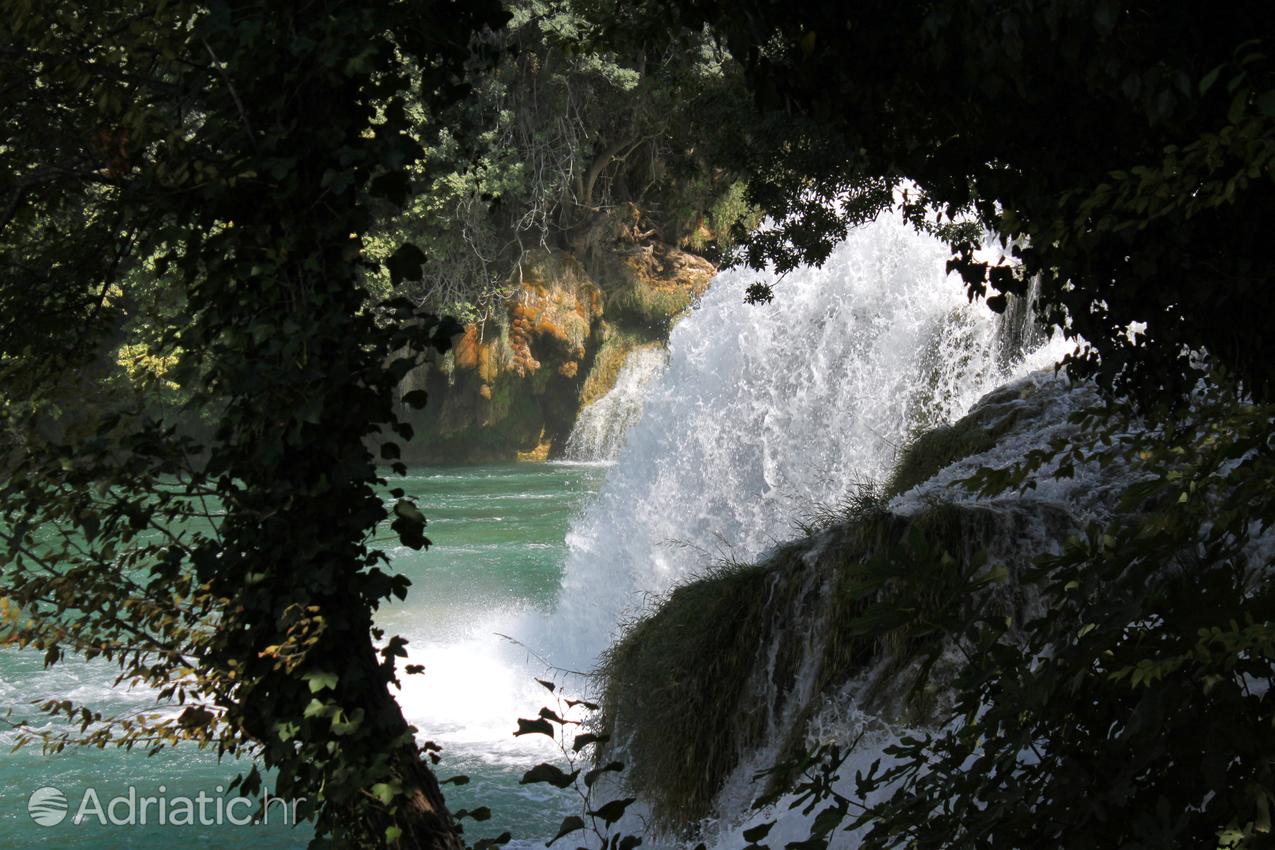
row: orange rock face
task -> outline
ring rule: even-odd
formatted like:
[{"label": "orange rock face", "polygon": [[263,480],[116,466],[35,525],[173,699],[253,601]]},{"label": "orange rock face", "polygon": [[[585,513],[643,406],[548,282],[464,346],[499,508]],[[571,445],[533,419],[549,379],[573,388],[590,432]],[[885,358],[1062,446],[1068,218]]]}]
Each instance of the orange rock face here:
[{"label": "orange rock face", "polygon": [[666,245],[618,243],[606,255],[592,260],[588,271],[574,255],[562,250],[540,250],[529,255],[512,277],[505,315],[466,327],[453,349],[451,370],[435,372],[429,380],[430,403],[417,420],[417,431],[447,460],[545,459],[566,438],[584,400],[584,386],[590,387],[590,400],[607,391],[631,346],[663,343],[674,321],[706,288],[715,268],[705,260]]}]

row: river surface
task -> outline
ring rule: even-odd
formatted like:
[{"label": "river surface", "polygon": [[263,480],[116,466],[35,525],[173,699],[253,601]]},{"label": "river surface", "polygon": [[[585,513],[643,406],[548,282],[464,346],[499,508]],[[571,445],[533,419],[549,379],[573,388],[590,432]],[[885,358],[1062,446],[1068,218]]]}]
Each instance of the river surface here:
[{"label": "river surface", "polygon": [[[379,613],[378,624],[411,640],[412,662],[425,664],[426,673],[411,677],[400,699],[410,720],[445,747],[439,775],[468,774],[470,784],[445,786],[452,808],[489,806],[493,817],[466,830],[475,838],[509,830],[524,847],[554,832],[571,805],[566,796],[543,785],[519,786],[523,772],[544,756],[530,743],[509,736],[536,690],[537,663],[491,665],[491,645],[502,622],[545,615],[557,598],[569,524],[600,486],[608,470],[598,465],[525,464],[413,469],[407,479],[393,482],[417,498],[429,521],[427,532],[434,544],[427,552],[415,552],[384,539],[395,568],[414,582],[408,599]],[[12,753],[13,733],[2,732],[0,758],[0,848],[297,848],[305,847],[312,833],[306,826],[292,827],[282,801],[271,808],[269,824],[235,825],[247,815],[246,805],[228,807],[235,794],[224,789],[247,766],[188,746],[149,757],[140,751],[73,749],[47,756],[34,744]],[[151,707],[150,695],[110,689],[111,667],[69,661],[44,671],[41,652],[0,651],[0,704],[19,717],[34,717],[31,701],[52,697],[84,700],[101,709],[135,711]],[[32,794],[43,788],[58,789],[66,803],[66,816],[56,825],[40,826],[27,810]],[[146,807],[147,824],[139,824],[143,797],[157,798]],[[87,801],[84,820],[75,825],[73,816]],[[164,825],[158,824],[160,798],[165,802]],[[55,820],[60,807],[54,799],[49,820]],[[528,653],[510,644],[509,656]]]}]

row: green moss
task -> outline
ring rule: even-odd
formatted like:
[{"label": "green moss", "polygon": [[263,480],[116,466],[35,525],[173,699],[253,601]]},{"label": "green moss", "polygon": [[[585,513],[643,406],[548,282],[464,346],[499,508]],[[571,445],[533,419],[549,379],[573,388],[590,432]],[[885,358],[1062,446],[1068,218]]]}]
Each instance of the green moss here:
[{"label": "green moss", "polygon": [[602,727],[609,733],[619,729],[629,764],[627,775],[631,786],[651,802],[656,819],[665,824],[690,824],[707,815],[719,787],[736,765],[741,741],[760,734],[762,729],[741,730],[738,716],[746,684],[758,661],[765,634],[763,616],[771,570],[737,565],[675,590],[652,615],[635,623],[607,655],[600,672],[604,682]]},{"label": "green moss", "polygon": [[618,375],[631,353],[640,348],[659,345],[648,340],[646,336],[622,329],[608,323],[604,328],[602,340],[581,390],[580,407],[582,409],[602,397],[615,386]]},{"label": "green moss", "polygon": [[905,447],[885,489],[885,498],[890,498],[928,480],[944,468],[960,460],[989,450],[1024,417],[1038,416],[1046,400],[1037,395],[1034,384],[1004,386],[982,399],[970,413],[952,425],[933,428],[919,435]]},{"label": "green moss", "polygon": [[[786,730],[764,793],[778,792],[791,784],[812,716],[829,696],[869,670],[872,674],[860,697],[864,705],[906,723],[928,722],[934,716],[941,686],[932,686],[930,659],[936,659],[971,598],[971,582],[984,566],[983,551],[998,527],[996,513],[978,507],[938,505],[913,518],[889,514],[879,499],[861,498],[839,513],[842,522],[828,530],[816,562],[807,563],[808,543],[789,545],[761,566],[726,568],[674,591],[653,614],[635,623],[609,653],[600,672],[603,682],[603,731],[618,734],[632,788],[650,802],[654,819],[668,829],[685,829],[710,814],[713,801],[745,752],[754,751],[777,726]],[[808,702],[792,703],[802,668],[815,677]],[[818,656],[809,657],[808,637],[817,625]]]},{"label": "green moss", "polygon": [[640,282],[611,295],[608,300],[608,312],[613,312],[638,323],[652,327],[666,328],[692,304],[693,294],[687,287],[669,286],[656,286]]},{"label": "green moss", "polygon": [[928,480],[942,469],[959,460],[991,449],[995,443],[995,437],[977,423],[962,420],[951,426],[944,426],[925,432],[906,446],[886,488],[887,496],[892,497]]}]

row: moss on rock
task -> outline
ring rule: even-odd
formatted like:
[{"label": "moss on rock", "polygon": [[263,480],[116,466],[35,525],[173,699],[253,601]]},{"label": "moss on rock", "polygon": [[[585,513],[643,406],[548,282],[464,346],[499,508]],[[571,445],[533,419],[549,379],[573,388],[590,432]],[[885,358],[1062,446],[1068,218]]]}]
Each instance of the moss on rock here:
[{"label": "moss on rock", "polygon": [[763,612],[772,570],[750,566],[726,568],[674,590],[653,615],[635,623],[605,657],[601,673],[604,684],[602,728],[610,734],[619,730],[630,758],[627,781],[653,803],[655,814],[662,823],[688,823],[706,815],[721,783],[736,765],[741,731],[738,716],[744,687],[755,667],[764,635]]},{"label": "moss on rock", "polygon": [[998,440],[1026,416],[1031,416],[1047,401],[1037,393],[1035,384],[1019,382],[996,390],[981,399],[967,415],[951,425],[937,427],[922,433],[905,446],[884,490],[887,498],[903,493],[930,479],[944,468],[960,460],[986,452],[995,446]]}]

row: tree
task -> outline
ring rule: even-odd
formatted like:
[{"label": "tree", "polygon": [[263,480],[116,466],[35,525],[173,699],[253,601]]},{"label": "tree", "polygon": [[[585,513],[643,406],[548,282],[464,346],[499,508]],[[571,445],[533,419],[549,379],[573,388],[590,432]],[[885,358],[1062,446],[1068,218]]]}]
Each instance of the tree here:
[{"label": "tree", "polygon": [[752,235],[742,257],[758,268],[772,260],[780,272],[800,262],[820,262],[847,228],[893,204],[893,190],[911,183],[903,208],[919,224],[935,212],[971,214],[1012,242],[1022,270],[987,267],[959,231],[952,236],[953,262],[975,295],[1002,310],[1008,293],[1023,293],[1031,276],[1041,279],[1040,307],[1044,319],[1085,343],[1068,361],[1073,375],[1089,375],[1150,401],[1194,386],[1202,359],[1261,398],[1272,396],[1275,350],[1263,318],[1275,307],[1265,223],[1275,211],[1275,74],[1268,50],[1275,17],[1269,4],[1237,0],[1203,10],[1188,4],[1119,3],[1114,0],[963,0],[957,3],[792,3],[671,0],[668,15],[679,26],[710,25],[744,67],[761,116],[754,131],[743,136],[737,168],[750,175],[750,199],[774,217],[777,227]]},{"label": "tree", "polygon": [[[495,60],[471,69],[472,92],[446,112],[438,137],[425,137],[440,116],[417,110],[428,152],[417,169],[420,189],[407,210],[386,215],[369,246],[373,254],[386,255],[405,237],[428,247],[429,271],[402,291],[415,301],[472,320],[489,318],[505,305],[509,281],[529,251],[540,248],[565,249],[587,264],[616,244],[633,244],[656,239],[716,256],[728,243],[733,223],[748,216],[737,174],[723,167],[729,132],[749,112],[738,68],[703,31],[672,29],[642,41],[613,38],[600,25],[613,10],[596,8],[591,0],[511,2],[511,23],[483,41]],[[383,273],[379,290],[390,291]]]},{"label": "tree", "polygon": [[[378,488],[384,483],[364,440],[384,427],[407,440],[411,430],[394,419],[391,390],[411,364],[391,351],[444,349],[455,326],[392,301],[374,317],[361,284],[360,242],[374,197],[401,207],[411,189],[407,169],[421,154],[405,113],[408,93],[437,113],[466,92],[460,78],[474,32],[504,22],[499,4],[328,0],[296,6],[258,0],[115,3],[103,8],[9,0],[0,19],[2,86],[0,360],[6,454],[1,495],[5,642],[41,648],[49,665],[72,653],[117,662],[121,681],[146,683],[185,706],[174,720],[108,718],[68,701],[45,706],[81,722],[49,743],[103,742],[154,748],[181,739],[255,756],[277,772],[277,796],[305,797],[320,840],[357,846],[456,847],[461,842],[425,756],[391,694],[403,640],[381,636],[371,620],[379,601],[408,589],[368,540],[387,517]],[[115,348],[127,311],[131,274],[143,268],[179,294],[184,314],[160,335],[156,354],[179,359],[173,378],[191,392],[188,408],[215,411],[216,428],[202,445],[131,397],[104,397],[83,391]],[[392,523],[407,546],[427,546],[420,510],[400,497]],[[421,251],[406,244],[387,259],[395,279],[419,274]],[[261,785],[255,769],[237,781],[248,794]]]}]

